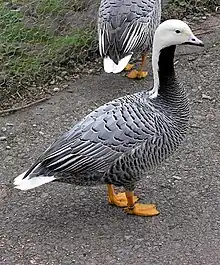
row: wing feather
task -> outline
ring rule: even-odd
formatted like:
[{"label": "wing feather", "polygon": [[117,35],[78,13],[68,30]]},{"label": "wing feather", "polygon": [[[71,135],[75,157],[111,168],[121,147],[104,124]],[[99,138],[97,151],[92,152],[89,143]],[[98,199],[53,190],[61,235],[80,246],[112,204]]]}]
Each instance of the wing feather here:
[{"label": "wing feather", "polygon": [[136,147],[145,141],[155,136],[156,130],[155,122],[157,119],[157,113],[151,104],[145,104],[144,109],[143,110],[140,103],[138,105],[135,98],[133,103],[126,100],[123,103],[118,100],[108,103],[89,114],[83,121],[75,125],[73,129],[66,133],[47,150],[41,158],[46,168],[51,171],[60,172],[82,173],[91,170],[95,170],[102,171],[109,167],[114,161],[122,155],[130,152]]}]

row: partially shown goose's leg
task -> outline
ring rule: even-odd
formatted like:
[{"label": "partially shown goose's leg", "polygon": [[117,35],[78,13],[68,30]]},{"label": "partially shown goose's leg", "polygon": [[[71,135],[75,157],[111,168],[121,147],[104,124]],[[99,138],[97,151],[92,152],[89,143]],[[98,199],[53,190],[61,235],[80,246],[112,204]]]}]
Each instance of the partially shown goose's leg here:
[{"label": "partially shown goose's leg", "polygon": [[145,78],[148,74],[148,72],[144,71],[143,70],[143,69],[145,65],[147,55],[145,54],[146,55],[142,55],[142,59],[140,68],[139,70],[135,70],[135,69],[131,71],[131,72],[127,74],[127,77],[133,79],[140,79]]},{"label": "partially shown goose's leg", "polygon": [[124,70],[126,71],[130,71],[135,65],[136,64],[132,64],[128,63]]},{"label": "partially shown goose's leg", "polygon": [[131,214],[141,216],[154,216],[159,214],[159,212],[156,208],[156,205],[154,204],[144,204],[136,203],[134,197],[134,193],[130,191],[125,191],[128,203],[128,207],[124,210],[129,214]]},{"label": "partially shown goose's leg", "polygon": [[[107,186],[108,192],[108,200],[109,204],[115,205],[119,207],[127,207],[128,205],[127,197],[125,193],[124,191],[124,193],[120,193],[116,194],[114,190],[113,185],[108,184]],[[133,199],[135,202],[138,201],[138,197],[136,196],[134,196]]]}]

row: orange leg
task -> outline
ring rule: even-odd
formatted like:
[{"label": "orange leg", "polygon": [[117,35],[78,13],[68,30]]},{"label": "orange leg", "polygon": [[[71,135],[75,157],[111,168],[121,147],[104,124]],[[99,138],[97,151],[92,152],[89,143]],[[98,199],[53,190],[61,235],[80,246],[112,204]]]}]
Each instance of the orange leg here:
[{"label": "orange leg", "polygon": [[140,79],[145,78],[148,74],[148,72],[143,71],[143,70],[146,60],[147,55],[145,54],[146,55],[142,55],[142,59],[141,64],[139,71],[134,69],[135,70],[133,70],[128,74],[127,75],[128,78],[135,79]]},{"label": "orange leg", "polygon": [[[108,200],[109,204],[115,205],[119,207],[127,207],[128,205],[128,203],[127,198],[125,193],[120,193],[116,194],[114,190],[113,185],[108,184],[107,186],[108,192]],[[137,198],[139,197],[135,196],[134,195],[133,199],[135,202],[139,199]]]},{"label": "orange leg", "polygon": [[129,214],[131,214],[141,216],[154,216],[159,214],[159,212],[156,208],[156,205],[152,204],[144,204],[136,203],[134,199],[134,193],[129,191],[127,191],[125,192],[127,199],[128,203],[128,207],[124,210]]},{"label": "orange leg", "polygon": [[146,54],[144,55],[142,55],[142,59],[140,68],[139,73],[139,78],[143,78],[147,76],[148,74],[148,72],[144,72],[143,69],[145,65],[147,56]]}]

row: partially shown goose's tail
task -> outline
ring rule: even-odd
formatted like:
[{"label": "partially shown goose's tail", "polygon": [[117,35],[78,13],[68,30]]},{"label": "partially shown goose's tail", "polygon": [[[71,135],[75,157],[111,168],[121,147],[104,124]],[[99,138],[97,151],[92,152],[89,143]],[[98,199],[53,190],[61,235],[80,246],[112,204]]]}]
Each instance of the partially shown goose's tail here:
[{"label": "partially shown goose's tail", "polygon": [[125,66],[126,67],[132,56],[132,54],[128,55],[121,59],[118,63],[117,65],[109,56],[108,56],[104,58],[104,71],[108,73],[118,73],[124,70]]},{"label": "partially shown goose's tail", "polygon": [[41,163],[40,163],[31,170],[31,169],[21,174],[14,179],[14,184],[16,189],[25,190],[27,190],[32,189],[47,183],[51,182],[56,179],[55,178],[54,176],[46,176],[39,174],[39,168],[41,165]]}]

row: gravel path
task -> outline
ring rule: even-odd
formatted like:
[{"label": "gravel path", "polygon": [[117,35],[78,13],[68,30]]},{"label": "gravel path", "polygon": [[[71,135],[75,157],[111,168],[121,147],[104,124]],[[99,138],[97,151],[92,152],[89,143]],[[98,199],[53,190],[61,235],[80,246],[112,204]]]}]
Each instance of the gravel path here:
[{"label": "gravel path", "polygon": [[[191,114],[190,129],[186,140],[178,152],[159,168],[138,184],[137,192],[143,201],[156,202],[161,213],[158,217],[146,218],[126,215],[121,209],[107,205],[105,186],[85,188],[62,184],[45,185],[35,190],[24,192],[12,189],[9,183],[13,178],[26,169],[57,136],[95,107],[109,100],[127,93],[132,93],[152,84],[152,75],[145,81],[131,81],[119,75],[108,75],[86,76],[52,98],[48,101],[8,116],[0,117],[0,220],[1,224],[0,239],[0,265],[35,265],[101,264],[128,265],[132,264],[157,265],[220,265],[220,259],[220,159],[220,84],[220,27],[214,31],[200,36],[206,44],[206,48],[184,47],[178,49],[176,68],[180,78],[188,87],[191,105]],[[219,24],[220,16],[211,18],[200,26],[202,31]]]}]

